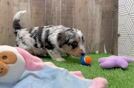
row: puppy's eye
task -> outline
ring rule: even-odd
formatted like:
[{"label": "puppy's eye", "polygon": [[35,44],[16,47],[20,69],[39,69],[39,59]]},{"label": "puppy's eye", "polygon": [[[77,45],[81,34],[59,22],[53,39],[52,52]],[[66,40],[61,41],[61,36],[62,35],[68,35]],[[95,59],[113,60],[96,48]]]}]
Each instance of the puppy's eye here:
[{"label": "puppy's eye", "polygon": [[77,47],[78,47],[78,43],[79,42],[75,41],[74,42],[73,41],[71,45],[73,49]]}]

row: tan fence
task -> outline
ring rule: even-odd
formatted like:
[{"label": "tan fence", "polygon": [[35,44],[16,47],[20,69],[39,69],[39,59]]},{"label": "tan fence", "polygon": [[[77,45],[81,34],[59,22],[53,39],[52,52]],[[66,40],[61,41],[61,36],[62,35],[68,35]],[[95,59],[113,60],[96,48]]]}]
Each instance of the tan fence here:
[{"label": "tan fence", "polygon": [[15,38],[13,32],[12,24],[12,20],[13,16],[17,11],[25,9],[29,12],[24,17],[24,19],[23,24],[27,27],[35,26],[52,25],[57,25],[61,24],[65,26],[74,27],[80,29],[84,34],[86,38],[86,48],[89,53],[89,51],[93,52],[97,50],[98,50],[103,53],[104,45],[105,45],[107,51],[112,53],[116,53],[117,51],[117,18],[118,0],[0,0],[0,44],[4,44],[13,45],[15,44]]}]

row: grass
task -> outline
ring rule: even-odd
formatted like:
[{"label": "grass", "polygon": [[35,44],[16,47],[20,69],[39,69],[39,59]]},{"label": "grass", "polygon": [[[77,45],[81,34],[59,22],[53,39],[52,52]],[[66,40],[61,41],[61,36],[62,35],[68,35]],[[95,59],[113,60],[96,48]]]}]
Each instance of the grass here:
[{"label": "grass", "polygon": [[107,88],[134,88],[134,63],[130,63],[128,67],[128,69],[124,70],[119,68],[109,69],[103,69],[99,66],[98,59],[98,58],[108,56],[110,55],[104,54],[92,54],[90,55],[93,59],[93,61],[91,65],[92,66],[84,66],[80,65],[79,60],[77,58],[71,57],[65,57],[66,61],[63,62],[59,62],[51,60],[50,57],[45,57],[45,61],[51,61],[57,65],[57,66],[65,68],[69,70],[70,71],[80,70],[86,78],[87,78],[91,79],[99,76],[104,77],[108,80],[109,84],[108,86],[110,86]]}]

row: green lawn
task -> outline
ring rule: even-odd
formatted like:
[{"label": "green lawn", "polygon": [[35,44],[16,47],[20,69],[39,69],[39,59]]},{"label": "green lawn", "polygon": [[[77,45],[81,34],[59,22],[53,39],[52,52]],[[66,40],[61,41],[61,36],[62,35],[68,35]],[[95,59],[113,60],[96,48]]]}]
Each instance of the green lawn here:
[{"label": "green lawn", "polygon": [[51,60],[50,58],[46,57],[44,57],[48,59],[46,60],[45,58],[45,61],[51,61],[57,65],[57,66],[65,68],[69,70],[70,71],[80,70],[86,78],[90,78],[91,79],[99,76],[104,77],[108,80],[109,84],[109,88],[134,88],[134,63],[130,63],[128,69],[124,70],[119,68],[113,69],[103,69],[99,66],[98,59],[100,57],[109,56],[105,54],[92,54],[90,55],[93,59],[93,61],[91,65],[92,66],[84,66],[80,65],[79,60],[77,58],[71,57],[65,57],[66,61],[63,62],[59,62]]}]

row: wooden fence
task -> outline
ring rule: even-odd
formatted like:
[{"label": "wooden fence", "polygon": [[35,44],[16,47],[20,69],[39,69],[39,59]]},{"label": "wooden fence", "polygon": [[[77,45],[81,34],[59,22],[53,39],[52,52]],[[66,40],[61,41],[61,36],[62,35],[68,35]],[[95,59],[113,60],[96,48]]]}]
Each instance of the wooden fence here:
[{"label": "wooden fence", "polygon": [[13,33],[12,23],[12,19],[14,15],[17,11],[26,9],[28,13],[24,16],[22,24],[26,27],[36,26],[51,25],[57,25],[61,24],[65,26],[74,27],[80,29],[84,34],[86,38],[86,48],[88,52],[93,52],[97,50],[98,50],[103,53],[104,45],[109,53],[117,53],[117,32],[118,12],[118,0],[0,0],[0,44],[16,45],[15,44],[15,37]]}]

